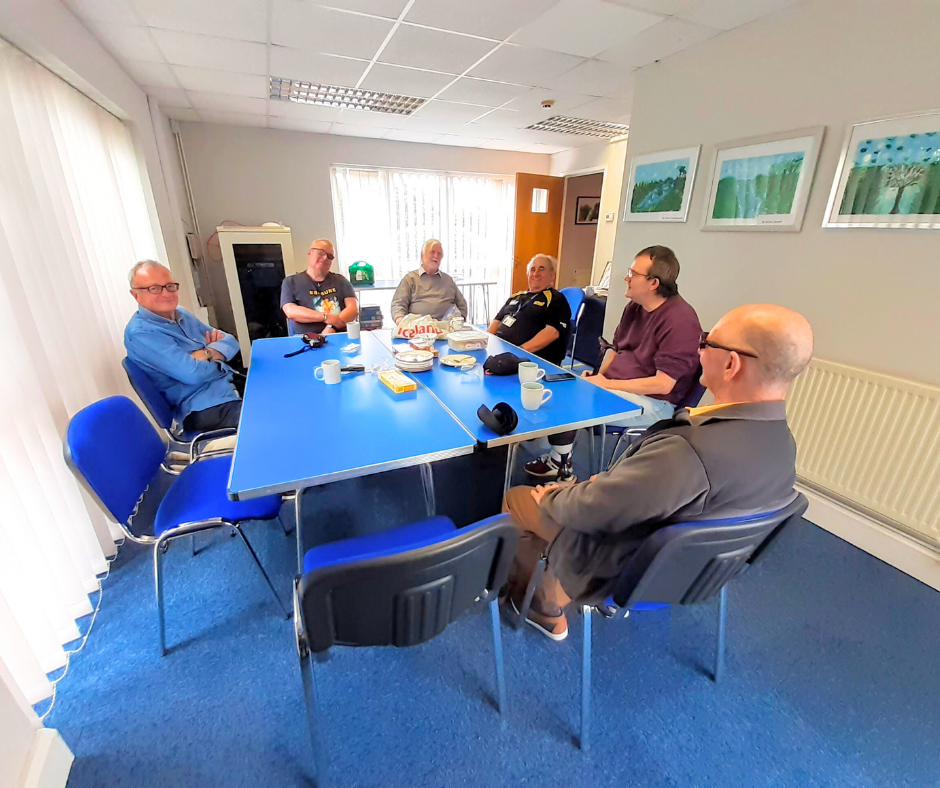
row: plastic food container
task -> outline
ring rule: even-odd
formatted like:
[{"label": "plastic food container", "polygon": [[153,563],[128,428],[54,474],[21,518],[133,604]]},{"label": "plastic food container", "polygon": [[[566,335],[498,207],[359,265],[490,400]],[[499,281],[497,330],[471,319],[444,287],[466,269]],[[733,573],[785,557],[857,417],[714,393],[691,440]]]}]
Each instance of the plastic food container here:
[{"label": "plastic food container", "polygon": [[475,330],[465,330],[448,333],[447,341],[450,348],[456,351],[463,351],[482,350],[486,349],[488,344],[489,334]]}]

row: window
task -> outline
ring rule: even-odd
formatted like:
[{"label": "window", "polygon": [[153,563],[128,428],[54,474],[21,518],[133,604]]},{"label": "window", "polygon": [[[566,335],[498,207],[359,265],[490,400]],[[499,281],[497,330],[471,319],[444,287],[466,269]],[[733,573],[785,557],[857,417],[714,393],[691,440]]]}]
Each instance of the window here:
[{"label": "window", "polygon": [[[494,282],[488,288],[492,312],[508,297],[511,280],[514,221],[514,178],[509,176],[343,167],[332,167],[331,172],[334,215],[341,272],[345,274],[352,263],[363,260],[373,266],[376,280],[399,281],[404,274],[418,267],[422,245],[429,238],[439,238],[444,248],[443,269],[455,279]],[[474,299],[472,321],[487,325],[494,315],[485,313],[484,299]]]}]

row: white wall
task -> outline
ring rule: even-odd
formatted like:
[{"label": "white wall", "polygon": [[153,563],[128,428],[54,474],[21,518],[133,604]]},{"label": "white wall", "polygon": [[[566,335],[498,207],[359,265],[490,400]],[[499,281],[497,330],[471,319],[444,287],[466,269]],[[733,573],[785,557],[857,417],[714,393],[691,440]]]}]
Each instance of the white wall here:
[{"label": "white wall", "polygon": [[[687,224],[620,223],[606,327],[610,336],[625,303],[617,288],[636,250],[656,242],[674,248],[681,262],[680,289],[708,328],[723,312],[741,303],[771,301],[794,307],[806,315],[815,327],[818,357],[940,385],[940,308],[940,232],[930,231],[820,228],[846,130],[851,123],[889,115],[940,107],[940,3],[915,0],[857,0],[849,5],[839,0],[813,0],[733,31],[638,72],[630,135],[630,155],[700,144],[704,145]],[[801,233],[701,232],[709,171],[716,143],[823,124],[828,127]]]},{"label": "white wall", "polygon": [[[616,143],[602,142],[568,150],[551,156],[550,175],[561,176],[602,170],[605,174],[601,197],[601,216],[598,224],[591,283],[596,284],[601,277],[608,261],[613,259],[618,226],[616,217],[621,198],[624,167],[627,150],[627,140]],[[605,221],[604,215],[612,211],[615,219],[610,222]]]}]

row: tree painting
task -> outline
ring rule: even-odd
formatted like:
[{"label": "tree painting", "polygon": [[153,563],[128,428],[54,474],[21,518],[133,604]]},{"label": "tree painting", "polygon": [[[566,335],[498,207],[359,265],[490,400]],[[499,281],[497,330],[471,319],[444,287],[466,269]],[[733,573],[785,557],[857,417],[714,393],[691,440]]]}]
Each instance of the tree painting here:
[{"label": "tree painting", "polygon": [[800,151],[727,160],[722,163],[712,215],[713,219],[753,219],[759,216],[790,214],[793,208],[805,154]]},{"label": "tree painting", "polygon": [[691,162],[689,158],[671,160],[639,165],[635,169],[634,186],[630,204],[630,213],[676,212],[682,210],[682,199],[685,191],[687,174]]},{"label": "tree painting", "polygon": [[863,140],[858,143],[839,211],[840,215],[940,215],[940,133],[936,131]]}]

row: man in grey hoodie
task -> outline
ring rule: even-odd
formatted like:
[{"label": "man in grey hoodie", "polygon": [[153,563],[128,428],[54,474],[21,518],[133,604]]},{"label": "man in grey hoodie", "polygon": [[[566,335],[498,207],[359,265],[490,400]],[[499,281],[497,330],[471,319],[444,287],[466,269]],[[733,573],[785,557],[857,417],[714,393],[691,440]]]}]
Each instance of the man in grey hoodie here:
[{"label": "man in grey hoodie", "polygon": [[741,306],[722,317],[711,332],[703,333],[699,352],[703,370],[701,381],[714,396],[714,404],[682,411],[648,429],[609,470],[579,484],[514,487],[506,493],[504,505],[522,531],[506,597],[517,610],[534,567],[542,554],[548,555],[548,569],[535,594],[527,622],[552,639],[563,640],[569,631],[563,609],[572,600],[589,603],[601,601],[611,594],[619,576],[644,539],[666,523],[695,519],[735,517],[781,507],[792,499],[795,476],[795,444],[786,422],[784,398],[794,380],[810,361],[813,348],[813,331],[804,316],[783,307],[768,304]]}]

